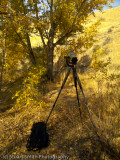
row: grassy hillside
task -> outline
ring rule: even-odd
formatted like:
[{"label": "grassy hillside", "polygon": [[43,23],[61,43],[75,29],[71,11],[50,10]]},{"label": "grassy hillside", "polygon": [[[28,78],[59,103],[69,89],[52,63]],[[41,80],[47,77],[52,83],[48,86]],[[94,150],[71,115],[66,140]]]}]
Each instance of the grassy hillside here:
[{"label": "grassy hillside", "polygon": [[95,21],[97,19],[101,19],[102,21],[101,25],[99,27],[99,33],[97,37],[97,39],[101,42],[98,44],[105,48],[108,52],[107,56],[109,56],[111,58],[112,64],[110,67],[110,69],[114,72],[119,72],[120,74],[120,7],[118,7],[116,8],[108,9],[108,10],[101,12],[96,12],[96,16],[95,18],[91,17],[91,21]]},{"label": "grassy hillside", "polygon": [[[80,61],[78,63],[77,68],[79,75],[90,109],[92,110],[93,120],[98,129],[97,134],[102,137],[100,142],[97,138],[90,120],[90,117],[85,106],[83,98],[79,89],[79,93],[82,115],[82,122],[81,120],[77,104],[76,92],[73,81],[72,74],[70,75],[53,112],[47,127],[51,142],[49,147],[38,152],[28,151],[26,149],[26,143],[31,131],[31,128],[34,122],[45,121],[56,98],[67,70],[66,68],[63,73],[56,78],[54,82],[48,82],[45,84],[41,83],[36,89],[30,82],[33,90],[31,91],[29,86],[27,95],[25,94],[26,97],[33,96],[32,99],[28,99],[26,106],[23,102],[21,106],[16,106],[13,100],[11,104],[7,103],[2,104],[2,108],[6,108],[1,110],[0,117],[1,115],[0,122],[1,133],[0,142],[1,140],[0,149],[0,155],[23,155],[22,160],[24,160],[24,155],[57,155],[62,156],[62,155],[69,156],[69,160],[108,160],[115,159],[115,153],[120,153],[120,105],[120,77],[119,79],[120,70],[120,7],[110,9],[103,12],[96,12],[96,17],[91,16],[89,25],[99,19],[103,20],[98,29],[98,34],[96,38],[98,41],[95,45],[84,53],[84,55],[78,55]],[[112,62],[107,67],[107,76],[100,72],[93,69],[89,61],[93,54],[93,51],[97,45],[105,49],[105,55],[98,57],[105,61],[110,57]],[[17,83],[12,83],[7,87],[5,89],[3,97],[7,97],[7,93],[9,93],[8,101],[15,92],[15,90],[25,91],[24,85],[18,80]],[[39,46],[40,39],[36,35],[31,37],[33,47]],[[29,79],[34,81],[37,77],[34,77]],[[87,67],[83,64],[88,64]],[[107,142],[102,139],[107,139]],[[20,80],[23,81],[24,77]]]},{"label": "grassy hillside", "polygon": [[[98,32],[96,38],[97,42],[89,49],[82,55],[78,53],[78,59],[80,60],[80,64],[82,62],[80,59],[86,55],[88,55],[91,59],[93,55],[93,52],[95,49],[100,47],[104,51],[104,55],[98,56],[98,59],[103,61],[107,62],[108,59],[110,59],[110,64],[106,67],[108,76],[113,75],[118,75],[119,77],[120,71],[120,15],[120,7],[118,7],[116,8],[108,9],[108,10],[101,12],[96,12],[95,14],[95,18],[94,16],[90,16],[89,19],[89,23],[85,26],[89,27],[92,24],[96,22],[97,20],[101,20],[101,23],[98,28]],[[90,79],[90,75],[96,74],[97,77],[98,75],[98,79],[102,79],[101,73],[97,73],[89,69],[84,72],[84,75],[81,75],[81,78],[83,78],[85,82],[85,78],[86,80],[86,86],[88,89],[91,88],[97,92],[98,90],[98,82],[96,82],[97,78],[95,81],[92,79]],[[104,87],[103,91],[104,90],[108,89],[104,86]],[[80,66],[82,65],[78,65],[78,67]],[[89,83],[87,83],[88,81],[89,79]],[[106,81],[104,80],[103,80],[104,82]]]}]

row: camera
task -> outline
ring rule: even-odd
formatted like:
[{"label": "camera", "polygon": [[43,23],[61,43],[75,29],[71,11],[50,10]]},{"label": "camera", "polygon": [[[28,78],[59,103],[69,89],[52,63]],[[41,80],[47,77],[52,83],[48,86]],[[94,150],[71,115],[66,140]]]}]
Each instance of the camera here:
[{"label": "camera", "polygon": [[66,59],[66,63],[69,67],[70,66],[76,65],[76,64],[78,60],[73,50],[71,50],[68,52],[68,56],[65,56]]}]

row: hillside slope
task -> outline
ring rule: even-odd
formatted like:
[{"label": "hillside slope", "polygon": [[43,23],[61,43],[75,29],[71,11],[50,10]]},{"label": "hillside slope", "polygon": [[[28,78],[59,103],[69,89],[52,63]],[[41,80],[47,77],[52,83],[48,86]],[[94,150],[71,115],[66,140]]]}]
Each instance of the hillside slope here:
[{"label": "hillside slope", "polygon": [[119,72],[120,74],[120,7],[116,7],[116,8],[109,9],[105,11],[101,12],[96,12],[96,17],[92,17],[91,15],[91,21],[93,22],[98,19],[101,19],[102,21],[101,25],[99,27],[98,32],[99,32],[97,36],[97,40],[101,42],[97,43],[104,48],[106,49],[106,51],[107,55],[104,58],[110,57],[112,63],[109,69],[110,69],[109,72]]}]

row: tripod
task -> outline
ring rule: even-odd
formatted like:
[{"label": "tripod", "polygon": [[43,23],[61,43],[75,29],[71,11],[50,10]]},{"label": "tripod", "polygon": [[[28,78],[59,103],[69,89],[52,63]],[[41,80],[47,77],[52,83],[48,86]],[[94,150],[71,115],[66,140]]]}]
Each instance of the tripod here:
[{"label": "tripod", "polygon": [[[77,85],[77,81],[78,83],[84,98],[85,104],[87,104],[87,103],[82,87],[81,82],[78,76],[76,69],[76,65],[69,65],[68,71],[65,77],[60,90],[56,99],[51,110],[49,115],[46,121],[46,125],[50,117],[55,106],[57,101],[64,86],[67,80],[71,70],[73,71],[74,85],[76,89],[77,98],[79,111],[80,115],[81,118],[81,113],[80,104],[78,92]],[[81,120],[82,122],[82,117]]]},{"label": "tripod", "polygon": [[31,130],[31,133],[28,139],[27,144],[26,146],[28,151],[33,150],[42,150],[40,149],[45,148],[49,146],[50,142],[49,138],[49,134],[48,134],[46,129],[47,123],[49,119],[55,106],[57,101],[64,86],[66,82],[71,70],[73,71],[74,85],[76,89],[77,98],[79,110],[81,121],[82,123],[81,113],[79,97],[78,93],[77,84],[78,81],[78,84],[82,93],[86,107],[88,111],[90,118],[90,119],[95,130],[95,132],[99,139],[99,135],[97,133],[97,129],[95,125],[93,119],[92,121],[92,116],[86,99],[82,88],[81,82],[78,76],[76,69],[76,64],[77,60],[76,57],[72,57],[72,63],[70,62],[68,58],[66,58],[67,66],[69,67],[68,70],[68,71],[65,77],[59,92],[55,101],[52,108],[46,121],[46,123],[44,122],[42,122],[34,123]]}]

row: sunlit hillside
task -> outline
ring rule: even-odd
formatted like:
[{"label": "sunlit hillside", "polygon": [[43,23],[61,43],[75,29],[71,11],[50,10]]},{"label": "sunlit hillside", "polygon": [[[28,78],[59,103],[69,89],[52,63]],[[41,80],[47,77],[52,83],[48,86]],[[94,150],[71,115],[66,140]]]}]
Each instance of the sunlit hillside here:
[{"label": "sunlit hillside", "polygon": [[97,19],[101,19],[102,21],[101,25],[99,27],[99,33],[97,37],[98,40],[100,41],[99,44],[100,45],[107,50],[107,57],[108,55],[111,59],[112,65],[112,71],[115,72],[120,72],[120,7],[116,7],[116,8],[109,9],[105,11],[101,12],[96,12],[96,17],[91,17],[91,21],[95,21]]},{"label": "sunlit hillside", "polygon": [[[90,58],[92,58],[94,49],[98,48],[99,47],[104,50],[104,55],[100,56],[99,55],[99,60],[101,60],[107,62],[108,59],[110,59],[110,64],[106,67],[108,76],[112,74],[112,75],[116,74],[119,75],[120,73],[120,7],[115,8],[109,9],[108,10],[100,12],[96,12],[95,15],[96,16],[91,16],[88,18],[88,22],[86,25],[86,27],[88,27],[95,23],[97,20],[101,20],[101,23],[98,28],[98,32],[96,37],[95,38],[97,41],[90,49],[86,50],[86,52],[82,54],[78,52],[78,54],[77,55],[79,60],[78,69],[83,65],[85,64],[81,64],[82,62],[82,58],[86,55]],[[91,75],[91,74],[95,74],[94,72],[90,70],[89,69],[88,73],[86,69],[83,75],[80,74],[82,80],[83,77],[83,83],[87,84],[86,85],[86,89],[91,89],[91,88],[96,91],[98,90],[98,84],[92,79],[90,79]],[[101,73],[100,75],[98,72],[98,76],[99,82],[101,78],[102,79]],[[108,88],[104,87],[104,91],[105,90]],[[63,77],[66,75],[61,75],[61,77]],[[62,78],[63,81],[64,78]],[[89,84],[88,82],[89,79]],[[56,52],[55,54],[57,54]]]}]

